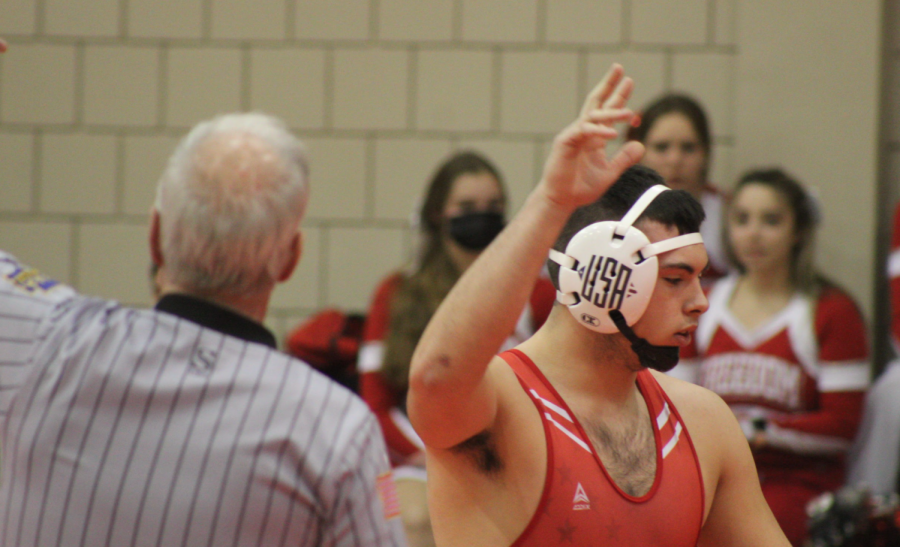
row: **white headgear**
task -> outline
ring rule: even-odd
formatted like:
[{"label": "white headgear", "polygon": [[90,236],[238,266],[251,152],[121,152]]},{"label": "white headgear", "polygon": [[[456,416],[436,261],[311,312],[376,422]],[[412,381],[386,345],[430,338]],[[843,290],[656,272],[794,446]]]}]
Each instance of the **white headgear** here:
[{"label": "white headgear", "polygon": [[619,330],[609,316],[610,310],[619,310],[629,326],[638,321],[646,309],[656,285],[658,273],[657,255],[686,246],[703,243],[700,233],[689,233],[651,244],[646,235],[632,225],[659,194],[670,189],[663,185],[655,185],[644,192],[620,221],[602,221],[587,226],[574,235],[568,244],[564,253],[551,249],[548,257],[559,265],[557,301],[567,305],[575,318],[587,328],[602,333],[615,333]]}]

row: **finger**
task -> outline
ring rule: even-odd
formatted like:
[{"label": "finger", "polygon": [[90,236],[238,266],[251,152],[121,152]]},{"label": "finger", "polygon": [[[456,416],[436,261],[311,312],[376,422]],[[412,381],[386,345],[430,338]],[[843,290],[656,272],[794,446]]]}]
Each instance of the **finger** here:
[{"label": "finger", "polygon": [[629,122],[636,114],[630,109],[597,109],[589,112],[581,118],[586,121],[599,124],[609,124],[621,122]]},{"label": "finger", "polygon": [[592,90],[588,95],[581,110],[582,116],[588,111],[599,107],[603,105],[616,88],[620,81],[624,73],[623,67],[619,63],[614,63],[608,70],[601,80]]},{"label": "finger", "polygon": [[572,123],[557,135],[555,139],[556,145],[560,146],[564,149],[567,156],[572,155],[576,155],[586,148],[604,147],[607,142],[618,136],[614,128],[604,125],[593,124],[582,120],[579,120]]},{"label": "finger", "polygon": [[629,77],[624,77],[619,83],[608,99],[603,105],[604,108],[620,108],[624,107],[631,95],[634,88],[634,84],[633,79]]},{"label": "finger", "polygon": [[1,37],[0,40],[0,53],[2,53],[6,51],[7,49],[7,44]]},{"label": "finger", "polygon": [[636,164],[642,159],[644,152],[644,147],[642,143],[635,141],[629,141],[623,145],[609,161],[609,167],[610,171],[614,172],[616,178],[628,168]]},{"label": "finger", "polygon": [[571,141],[581,141],[585,139],[590,139],[601,138],[604,140],[611,140],[617,138],[619,134],[617,130],[609,125],[592,123],[584,121],[581,121],[574,126],[572,131],[569,136]]}]

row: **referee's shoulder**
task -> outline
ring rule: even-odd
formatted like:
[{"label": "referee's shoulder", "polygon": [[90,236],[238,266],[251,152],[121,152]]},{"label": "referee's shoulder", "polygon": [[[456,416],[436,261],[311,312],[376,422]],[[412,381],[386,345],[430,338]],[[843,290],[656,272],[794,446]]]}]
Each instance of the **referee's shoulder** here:
[{"label": "referee's shoulder", "polygon": [[273,356],[277,355],[280,365],[289,368],[284,387],[285,396],[280,398],[279,408],[275,410],[282,416],[296,416],[291,435],[296,439],[300,439],[312,462],[332,471],[361,466],[359,458],[372,457],[377,454],[380,462],[385,451],[380,427],[369,407],[358,395],[315,369],[305,362],[277,350],[270,350]]},{"label": "referee's shoulder", "polygon": [[288,367],[291,371],[286,377],[291,379],[291,383],[285,387],[296,396],[292,404],[301,403],[312,414],[320,414],[332,427],[351,424],[355,429],[368,423],[378,424],[367,404],[357,394],[330,378],[301,359],[287,354],[279,350],[271,349],[272,355],[278,355],[278,359],[283,362],[283,366]]},{"label": "referee's shoulder", "polygon": [[34,306],[50,306],[64,302],[78,295],[72,288],[45,275],[36,269],[22,263],[14,256],[0,249],[0,294],[3,294],[8,302],[5,306],[27,307],[29,302]]}]

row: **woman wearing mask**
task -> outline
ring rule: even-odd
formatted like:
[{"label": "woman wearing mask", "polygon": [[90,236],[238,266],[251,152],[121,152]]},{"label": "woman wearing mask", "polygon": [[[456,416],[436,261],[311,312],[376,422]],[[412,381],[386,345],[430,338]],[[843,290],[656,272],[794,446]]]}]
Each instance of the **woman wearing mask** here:
[{"label": "woman wearing mask", "polygon": [[801,185],[779,169],[749,171],[738,181],[727,213],[725,239],[736,272],[716,282],[709,293],[709,310],[700,318],[694,341],[680,367],[698,372],[697,382],[720,395],[734,411],[753,450],[763,492],[772,510],[793,545],[801,546],[806,536],[806,503],[821,493],[837,489],[844,480],[844,456],[858,428],[864,393],[869,383],[867,336],[863,320],[851,296],[813,271],[812,261],[814,233],[818,222],[818,207]]},{"label": "woman wearing mask", "polygon": [[725,196],[708,181],[711,158],[711,134],[707,117],[702,107],[692,98],[679,94],[667,94],[650,103],[640,114],[640,123],[629,131],[628,139],[641,141],[645,146],[645,154],[641,162],[661,174],[669,187],[688,191],[700,202],[707,217],[700,230],[709,256],[710,266],[704,276],[704,286],[728,272],[728,263],[722,242],[721,233]]},{"label": "woman wearing mask", "polygon": [[[504,227],[506,198],[499,172],[490,162],[475,152],[461,152],[452,156],[441,165],[430,182],[418,220],[422,240],[416,263],[407,271],[393,274],[381,282],[374,295],[368,314],[359,357],[360,391],[380,421],[395,471],[403,518],[411,545],[433,545],[425,498],[423,445],[406,418],[405,405],[410,361],[417,343],[433,313],[461,275]],[[530,304],[523,312],[504,349],[516,345],[532,334],[547,318],[555,297],[555,291],[548,279],[541,279],[534,289]]]}]

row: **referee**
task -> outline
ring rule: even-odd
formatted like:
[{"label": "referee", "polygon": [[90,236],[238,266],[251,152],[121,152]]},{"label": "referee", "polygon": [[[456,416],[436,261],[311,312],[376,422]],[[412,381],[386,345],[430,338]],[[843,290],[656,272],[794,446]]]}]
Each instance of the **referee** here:
[{"label": "referee", "polygon": [[302,252],[299,225],[308,198],[306,154],[300,142],[273,118],[258,114],[231,114],[198,124],[177,147],[160,181],[150,224],[150,252],[161,273],[162,296],[154,310],[129,309],[110,301],[84,297],[20,264],[15,258],[0,251],[0,426],[3,482],[0,486],[0,546],[396,546],[405,544],[380,428],[362,401],[301,362],[275,350],[275,338],[262,324],[274,286],[291,275]]}]

